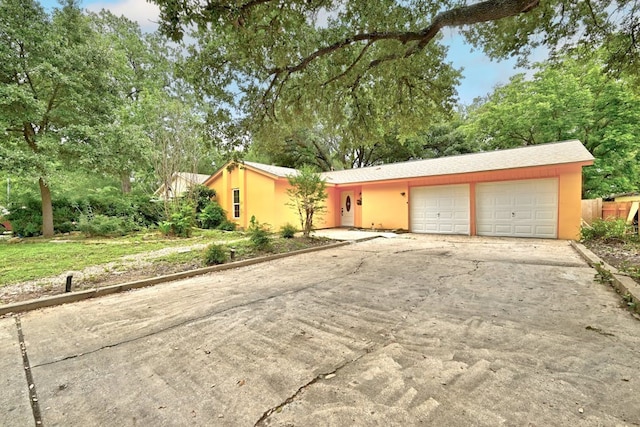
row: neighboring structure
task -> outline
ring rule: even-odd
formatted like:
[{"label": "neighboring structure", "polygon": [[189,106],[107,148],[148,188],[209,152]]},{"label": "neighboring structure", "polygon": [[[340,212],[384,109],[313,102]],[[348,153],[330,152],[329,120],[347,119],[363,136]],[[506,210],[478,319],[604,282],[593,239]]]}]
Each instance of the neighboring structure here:
[{"label": "neighboring structure", "polygon": [[[454,234],[575,239],[579,237],[581,207],[582,167],[593,164],[593,157],[579,140],[568,141],[513,149],[390,164],[349,170],[326,172],[322,174],[328,184],[327,212],[322,220],[316,222],[316,228],[347,227],[386,229],[404,229],[417,233]],[[226,164],[203,183],[216,190],[218,203],[228,212],[228,217],[246,229],[252,216],[276,229],[286,223],[299,225],[299,221],[289,204],[287,176],[298,173],[292,169],[250,162]]]},{"label": "neighboring structure", "polygon": [[211,176],[209,175],[181,172],[177,172],[172,175],[168,190],[166,189],[165,184],[161,185],[153,194],[163,199],[166,197],[170,199],[180,197],[189,190],[189,188],[195,185],[202,184]]},{"label": "neighboring structure", "polygon": [[0,205],[0,234],[4,233],[5,231],[10,232],[12,229],[10,222],[4,218],[5,216],[9,215],[9,211],[3,206]]}]

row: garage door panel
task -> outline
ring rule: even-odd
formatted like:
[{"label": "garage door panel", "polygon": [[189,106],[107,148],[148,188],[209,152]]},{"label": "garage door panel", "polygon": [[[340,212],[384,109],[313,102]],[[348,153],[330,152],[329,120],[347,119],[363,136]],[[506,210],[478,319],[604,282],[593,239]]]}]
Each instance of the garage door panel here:
[{"label": "garage door panel", "polygon": [[516,225],[515,224],[514,229],[516,235],[529,235],[534,233],[534,229],[532,225]]},{"label": "garage door panel", "polygon": [[534,217],[536,213],[531,211],[532,210],[523,210],[520,206],[514,213],[516,214],[513,216],[514,220],[521,221],[528,220],[530,220]]},{"label": "garage door panel", "polygon": [[459,221],[468,221],[469,219],[469,215],[464,212],[455,211],[453,218]]},{"label": "garage door panel", "polygon": [[558,198],[558,182],[556,178],[550,179],[511,181],[477,184],[476,189],[476,201],[477,235],[499,236],[534,237],[557,238]]},{"label": "garage door panel", "polygon": [[553,212],[552,212],[548,210],[544,211],[536,211],[535,214],[535,218],[539,220],[555,220],[556,216]]},{"label": "garage door panel", "polygon": [[411,231],[419,233],[452,234],[470,234],[470,216],[469,185],[452,185],[448,186],[415,187],[410,189],[410,201]]},{"label": "garage door panel", "polygon": [[535,233],[539,235],[544,235],[551,236],[555,237],[555,233],[556,231],[555,227],[547,226],[537,226],[535,230]]},{"label": "garage door panel", "polygon": [[494,232],[498,234],[499,235],[509,235],[513,233],[512,226],[509,224],[496,224],[493,228]]},{"label": "garage door panel", "polygon": [[501,211],[494,212],[493,215],[490,215],[486,217],[490,219],[492,218],[496,220],[510,220],[512,215],[510,211],[501,210]]},{"label": "garage door panel", "polygon": [[536,204],[536,197],[533,195],[524,195],[520,194],[515,196],[515,205],[518,206],[532,206]]}]

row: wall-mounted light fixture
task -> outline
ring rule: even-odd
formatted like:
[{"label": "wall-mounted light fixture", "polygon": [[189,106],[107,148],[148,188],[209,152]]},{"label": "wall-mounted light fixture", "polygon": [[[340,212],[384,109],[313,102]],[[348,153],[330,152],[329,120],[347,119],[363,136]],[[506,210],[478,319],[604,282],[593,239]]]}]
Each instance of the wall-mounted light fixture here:
[{"label": "wall-mounted light fixture", "polygon": [[401,192],[400,194],[403,198],[406,194],[406,192]]}]

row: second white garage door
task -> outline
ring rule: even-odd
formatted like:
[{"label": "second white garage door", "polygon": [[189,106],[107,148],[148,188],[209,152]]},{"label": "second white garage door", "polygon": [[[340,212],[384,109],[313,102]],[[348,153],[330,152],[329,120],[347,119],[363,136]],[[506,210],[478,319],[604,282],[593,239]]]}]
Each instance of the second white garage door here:
[{"label": "second white garage door", "polygon": [[470,234],[470,214],[469,185],[460,185],[417,187],[411,188],[410,199],[411,231],[417,233],[456,234]]},{"label": "second white garage door", "polygon": [[558,179],[540,179],[536,180],[511,181],[476,184],[476,222],[478,235],[497,236],[557,238],[558,208]]}]

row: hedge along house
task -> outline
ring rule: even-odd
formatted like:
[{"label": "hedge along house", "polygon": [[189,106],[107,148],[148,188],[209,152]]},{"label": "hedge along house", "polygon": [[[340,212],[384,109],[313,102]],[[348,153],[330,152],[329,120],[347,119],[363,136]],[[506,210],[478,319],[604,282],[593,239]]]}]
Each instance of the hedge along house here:
[{"label": "hedge along house", "polygon": [[[363,168],[321,173],[327,184],[327,213],[313,225],[317,228],[350,227],[384,229],[405,229],[415,233],[451,234],[577,239],[579,234],[581,211],[582,167],[593,164],[593,157],[579,140],[561,142],[513,149],[398,163]],[[253,216],[277,229],[287,223],[299,225],[297,214],[289,204],[287,177],[298,172],[293,169],[248,162],[227,164],[210,177],[204,184],[216,190],[219,204],[228,212],[229,218],[245,229]]]}]

